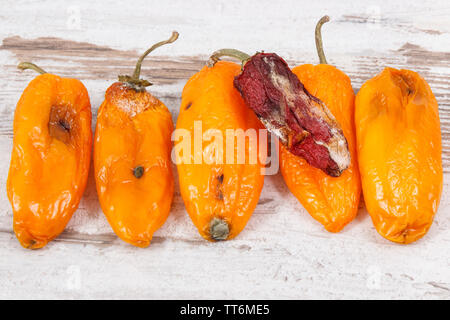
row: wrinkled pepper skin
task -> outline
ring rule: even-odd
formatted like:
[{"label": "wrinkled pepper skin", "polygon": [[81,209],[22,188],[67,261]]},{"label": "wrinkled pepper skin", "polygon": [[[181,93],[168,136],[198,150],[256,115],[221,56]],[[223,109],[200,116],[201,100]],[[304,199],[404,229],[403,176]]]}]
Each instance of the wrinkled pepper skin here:
[{"label": "wrinkled pepper skin", "polygon": [[[94,163],[97,191],[102,209],[115,233],[123,240],[138,247],[147,247],[150,243],[154,232],[161,227],[169,215],[174,189],[174,185],[170,159],[171,144],[171,135],[173,128],[171,114],[163,103],[146,91],[137,91],[124,82],[116,82],[107,89],[104,101],[100,107],[97,120],[94,145]],[[136,177],[139,166],[141,171]]]},{"label": "wrinkled pepper skin", "polygon": [[[245,164],[206,164],[204,160],[202,164],[195,164],[193,158],[191,164],[181,163],[177,153],[177,164],[181,194],[185,204],[187,211],[202,237],[210,241],[233,239],[243,230],[256,206],[263,186],[264,178],[263,173],[264,166],[259,163],[250,164],[248,160],[249,144],[246,138]],[[216,129],[221,131],[225,140],[225,129],[241,129],[246,130],[252,128],[256,130],[264,128],[253,112],[246,106],[239,93],[233,86],[233,78],[240,73],[241,67],[235,63],[219,61],[212,67],[205,67],[188,81],[183,90],[180,113],[177,122],[177,129],[185,129],[191,132],[191,145],[194,146],[194,121],[202,120],[202,130]],[[221,221],[226,223],[227,232],[216,235],[214,228],[215,221]],[[208,143],[203,141],[203,156],[207,155]]]},{"label": "wrinkled pepper skin", "polygon": [[296,67],[292,70],[310,93],[324,102],[341,127],[346,138],[351,156],[351,162],[348,168],[338,177],[332,177],[307,163],[304,159],[293,154],[280,144],[280,169],[287,186],[312,217],[324,225],[325,229],[331,232],[339,232],[343,227],[354,219],[357,213],[360,199],[361,188],[360,177],[357,163],[355,130],[354,125],[354,94],[349,77],[344,73],[333,66],[326,64],[313,65],[307,64]]},{"label": "wrinkled pepper skin", "polygon": [[91,107],[87,90],[79,80],[66,78],[46,73],[38,76],[32,80],[21,96],[16,108],[13,127],[14,136],[10,167],[7,183],[7,193],[14,213],[13,226],[16,236],[23,247],[31,249],[41,248],[61,233],[77,208],[85,188],[89,170],[92,141],[91,118]]},{"label": "wrinkled pepper skin", "polygon": [[245,63],[241,74],[235,78],[234,85],[238,89],[247,105],[253,110],[261,121],[271,133],[275,134],[290,152],[303,158],[312,165],[335,177],[340,176],[350,163],[350,156],[346,139],[339,124],[322,101],[310,93],[291,70],[285,61],[275,53],[257,53],[248,59]]},{"label": "wrinkled pepper skin", "polygon": [[427,82],[418,73],[408,70],[398,70],[386,67],[380,74],[366,82],[357,93],[355,118],[358,158],[365,204],[377,231],[385,238],[395,242],[405,244],[410,243],[424,236],[429,229],[439,205],[443,182],[441,155],[441,136],[438,104]]}]

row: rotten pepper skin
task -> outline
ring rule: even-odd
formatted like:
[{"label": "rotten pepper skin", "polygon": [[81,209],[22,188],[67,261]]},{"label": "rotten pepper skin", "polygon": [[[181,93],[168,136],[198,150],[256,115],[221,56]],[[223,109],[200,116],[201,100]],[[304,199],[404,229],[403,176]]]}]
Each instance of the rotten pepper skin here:
[{"label": "rotten pepper skin", "polygon": [[386,68],[380,74],[366,82],[357,94],[355,118],[358,158],[365,204],[377,231],[385,238],[395,242],[406,244],[417,240],[425,235],[429,229],[439,205],[443,182],[441,154],[441,136],[438,104],[427,82],[415,71]]},{"label": "rotten pepper skin", "polygon": [[327,64],[323,51],[320,31],[321,25],[329,19],[326,15],[319,22],[316,28],[316,40],[320,61],[319,65],[306,64],[291,69],[309,92],[322,101],[328,108],[340,125],[346,138],[351,156],[351,162],[348,168],[338,177],[332,177],[312,166],[304,159],[288,151],[284,146],[280,144],[280,169],[287,186],[308,212],[330,232],[339,232],[346,225],[354,219],[357,214],[360,200],[361,186],[359,171],[357,162],[355,129],[354,124],[354,103],[355,97],[350,79],[347,75],[335,67]]},{"label": "rotten pepper skin", "polygon": [[150,243],[154,232],[161,227],[169,215],[174,189],[174,184],[170,158],[172,144],[171,139],[173,124],[170,112],[164,104],[144,89],[151,83],[139,78],[141,64],[146,55],[161,45],[175,41],[179,34],[175,32],[169,40],[158,43],[144,53],[139,60],[133,76],[119,76],[119,82],[114,83],[107,89],[104,101],[100,107],[97,119],[94,147],[94,161],[95,177],[98,195],[102,209],[115,233],[123,240],[138,247],[147,247]]},{"label": "rotten pepper skin", "polygon": [[236,77],[234,83],[247,104],[256,114],[270,132],[275,134],[291,153],[304,158],[307,162],[334,177],[340,176],[350,163],[350,155],[345,137],[339,124],[323,102],[308,92],[298,78],[291,70],[283,59],[274,53],[258,53],[245,61],[242,73]]},{"label": "rotten pepper skin", "polygon": [[19,69],[34,69],[42,74],[33,79],[23,93],[15,110],[13,130],[14,134],[13,146],[7,184],[7,192],[13,211],[13,225],[14,231],[21,245],[29,249],[37,249],[43,247],[62,232],[78,206],[86,185],[89,169],[92,141],[91,118],[91,107],[87,90],[79,80],[64,78],[51,74],[30,63],[21,63]]},{"label": "rotten pepper skin", "polygon": [[[219,163],[211,159],[208,151],[210,144],[203,141],[202,153],[204,158],[202,163],[198,164],[194,163],[195,151],[188,157],[177,152],[177,165],[181,194],[188,212],[192,220],[202,237],[210,241],[227,240],[234,238],[243,230],[256,206],[263,186],[264,179],[263,172],[264,166],[258,162],[254,164],[249,163],[250,145],[246,142],[245,153],[245,163],[237,164]],[[211,129],[220,131],[225,141],[226,129],[253,129],[257,130],[264,128],[253,112],[247,108],[239,93],[233,86],[233,78],[240,73],[240,66],[234,63],[221,61],[210,66],[206,66],[189,80],[183,90],[180,112],[177,122],[177,130],[187,130],[190,134],[191,146],[194,147],[194,121],[201,121],[203,133]],[[176,149],[183,140],[174,143]]]}]

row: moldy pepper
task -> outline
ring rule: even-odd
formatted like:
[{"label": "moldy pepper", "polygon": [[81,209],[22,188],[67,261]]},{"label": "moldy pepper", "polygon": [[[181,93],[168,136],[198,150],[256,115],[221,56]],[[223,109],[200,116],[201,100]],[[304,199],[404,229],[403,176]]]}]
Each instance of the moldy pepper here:
[{"label": "moldy pepper", "polygon": [[42,247],[61,233],[77,208],[85,188],[89,170],[92,141],[91,118],[91,107],[87,90],[79,80],[59,77],[48,73],[31,63],[22,63],[17,66],[21,69],[33,69],[42,74],[31,81],[20,98],[15,111],[13,129],[14,135],[12,152],[7,184],[7,192],[14,214],[13,229],[22,246],[29,249],[37,249]]},{"label": "moldy pepper", "polygon": [[133,76],[119,76],[119,81],[111,85],[106,91],[105,98],[99,110],[95,135],[94,150],[94,166],[97,191],[101,206],[113,230],[122,240],[139,247],[145,247],[149,245],[154,232],[163,225],[169,214],[174,190],[174,183],[170,160],[171,142],[171,134],[174,129],[170,112],[162,102],[146,91],[145,87],[151,85],[148,81],[139,79],[142,61],[149,53],[158,47],[175,41],[179,36],[175,31],[170,39],[155,44],[139,58]]}]

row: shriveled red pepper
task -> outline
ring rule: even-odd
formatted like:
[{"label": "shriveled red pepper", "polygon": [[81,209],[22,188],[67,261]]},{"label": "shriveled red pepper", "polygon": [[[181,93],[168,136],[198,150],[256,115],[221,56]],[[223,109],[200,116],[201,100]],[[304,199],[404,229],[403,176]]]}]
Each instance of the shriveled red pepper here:
[{"label": "shriveled red pepper", "polygon": [[222,49],[212,54],[211,63],[217,60],[222,56],[230,56],[241,60],[243,64],[243,69],[241,74],[235,77],[234,84],[241,94],[245,102],[256,114],[269,131],[277,136],[290,152],[305,159],[309,164],[322,170],[330,176],[340,176],[350,163],[350,156],[347,143],[341,127],[323,102],[308,92],[298,78],[291,70],[285,61],[275,53],[258,53],[250,57],[249,55],[234,49]]}]

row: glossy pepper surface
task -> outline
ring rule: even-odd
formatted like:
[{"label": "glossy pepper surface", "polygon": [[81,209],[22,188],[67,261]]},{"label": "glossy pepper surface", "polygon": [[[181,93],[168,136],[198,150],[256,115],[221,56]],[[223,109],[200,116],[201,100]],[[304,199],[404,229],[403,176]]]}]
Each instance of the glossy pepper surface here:
[{"label": "glossy pepper surface", "polygon": [[392,241],[407,244],[424,236],[429,229],[439,205],[443,182],[441,155],[441,136],[438,104],[427,82],[418,73],[408,70],[399,70],[386,67],[380,74],[366,82],[357,94],[355,118],[358,158],[365,203],[377,231],[384,237]]},{"label": "glossy pepper surface", "polygon": [[20,98],[15,111],[13,128],[14,138],[10,166],[7,183],[7,193],[13,209],[13,226],[16,236],[23,247],[31,249],[41,248],[61,233],[77,208],[85,188],[89,170],[92,141],[91,118],[91,107],[87,90],[79,80],[66,78],[47,73],[31,63],[21,63],[18,68],[25,69],[30,68],[43,73],[30,82]]},{"label": "glossy pepper surface", "polygon": [[349,77],[334,66],[327,64],[323,51],[320,31],[321,25],[329,19],[326,15],[319,22],[316,28],[316,42],[321,64],[317,65],[305,64],[292,69],[306,89],[325,104],[341,126],[347,141],[351,157],[350,166],[338,177],[332,177],[311,165],[304,159],[292,153],[280,144],[280,166],[283,177],[290,190],[314,219],[320,222],[329,232],[338,232],[356,216],[360,200],[361,186],[356,153],[356,140],[354,124],[354,101],[355,97]]},{"label": "glossy pepper surface", "polygon": [[94,147],[94,163],[97,191],[102,209],[115,233],[123,240],[138,247],[145,247],[149,245],[155,231],[161,227],[169,215],[174,189],[174,184],[170,158],[171,144],[171,135],[173,128],[171,114],[164,104],[145,89],[150,83],[145,80],[139,79],[141,64],[146,55],[159,46],[176,40],[178,35],[175,31],[169,40],[160,42],[154,45],[139,59],[133,76],[119,76],[119,82],[114,83],[107,89],[104,101],[100,107],[97,119]]},{"label": "glossy pepper surface", "polygon": [[[180,112],[177,122],[177,130],[186,130],[189,134],[191,150],[189,155],[177,153],[177,165],[181,192],[187,211],[202,237],[211,241],[232,239],[243,230],[256,206],[263,186],[264,179],[263,172],[264,168],[261,164],[265,159],[251,163],[249,155],[259,143],[252,144],[246,139],[244,151],[245,155],[245,162],[238,164],[236,148],[233,159],[234,163],[230,163],[215,157],[215,153],[210,152],[212,141],[204,141],[199,151],[194,150],[196,136],[195,129],[195,122],[201,125],[200,135],[211,129],[219,132],[225,141],[226,129],[235,130],[262,129],[263,127],[253,112],[247,107],[237,91],[233,86],[234,77],[240,73],[241,67],[236,63],[220,61],[211,66],[206,66],[199,72],[190,78],[183,90]],[[200,163],[195,163],[196,153],[204,158]],[[183,140],[176,141],[176,148]]]}]

